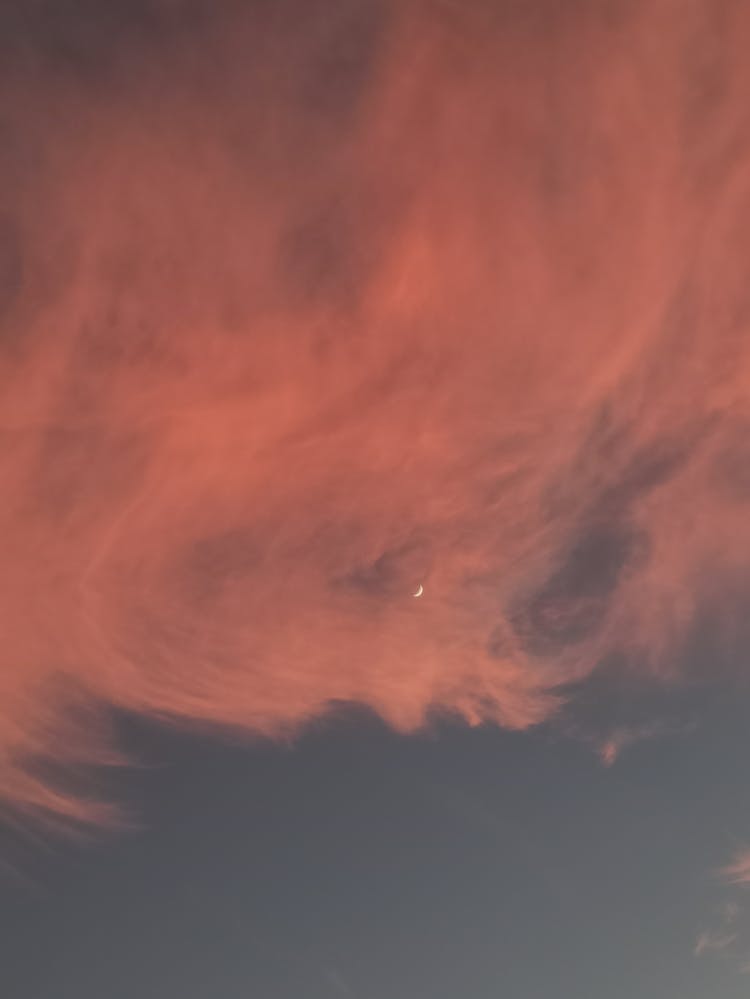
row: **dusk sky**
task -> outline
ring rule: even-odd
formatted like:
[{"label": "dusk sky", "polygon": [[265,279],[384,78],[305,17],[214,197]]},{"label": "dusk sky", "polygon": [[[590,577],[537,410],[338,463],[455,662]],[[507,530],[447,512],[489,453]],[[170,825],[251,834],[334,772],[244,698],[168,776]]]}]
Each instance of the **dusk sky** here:
[{"label": "dusk sky", "polygon": [[497,999],[745,999],[750,989],[750,796],[743,769],[750,742],[750,3],[731,0],[0,0],[0,995],[5,999]]}]

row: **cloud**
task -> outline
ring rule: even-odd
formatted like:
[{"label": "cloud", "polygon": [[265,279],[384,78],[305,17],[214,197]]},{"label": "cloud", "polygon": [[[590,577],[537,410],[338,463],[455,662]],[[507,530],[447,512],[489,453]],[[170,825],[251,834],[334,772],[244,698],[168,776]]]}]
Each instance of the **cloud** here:
[{"label": "cloud", "polygon": [[732,884],[738,885],[742,885],[750,883],[750,850],[744,849],[737,852],[731,863],[722,868],[721,873],[724,880]]},{"label": "cloud", "polygon": [[732,945],[738,938],[738,933],[718,933],[711,931],[704,931],[699,936],[696,942],[694,950],[694,956],[699,957],[707,953],[723,952]]},{"label": "cloud", "polygon": [[747,965],[746,948],[743,941],[747,936],[743,918],[743,911],[739,904],[733,901],[728,901],[719,907],[713,926],[701,932],[697,937],[693,952],[695,957],[713,956],[725,959],[729,958],[739,962],[739,971],[744,974],[748,970]]},{"label": "cloud", "polygon": [[683,722],[679,724],[655,719],[647,723],[624,725],[615,725],[609,724],[609,734],[597,743],[597,752],[602,763],[606,766],[612,766],[621,756],[624,751],[634,745],[642,742],[665,738],[686,735],[695,731],[695,723]]},{"label": "cloud", "polygon": [[599,747],[599,756],[604,766],[610,766],[614,764],[626,748],[638,742],[656,738],[666,733],[664,729],[656,724],[639,728],[617,728],[611,734]]},{"label": "cloud", "polygon": [[618,656],[635,678],[679,681],[682,649],[696,623],[710,619],[720,642],[733,649],[743,633],[743,603],[750,553],[747,501],[750,494],[748,284],[748,8],[741,2],[622,4],[518,4],[222,2],[36,3],[0,7],[3,64],[0,92],[0,489],[2,655],[0,673],[0,794],[18,807],[64,816],[107,818],[81,796],[80,774],[88,763],[118,761],[106,725],[109,706],[202,727],[285,736],[341,702],[361,702],[403,732],[440,712],[522,729],[552,717],[570,687],[589,680]]}]

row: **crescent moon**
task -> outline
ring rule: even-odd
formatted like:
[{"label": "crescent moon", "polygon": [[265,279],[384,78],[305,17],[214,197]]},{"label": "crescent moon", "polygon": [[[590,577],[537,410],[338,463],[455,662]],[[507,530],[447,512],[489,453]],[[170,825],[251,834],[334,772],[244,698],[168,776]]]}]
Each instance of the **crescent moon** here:
[{"label": "crescent moon", "polygon": [[413,594],[413,597],[417,598],[422,596],[424,589],[422,585],[420,584],[417,589]]}]

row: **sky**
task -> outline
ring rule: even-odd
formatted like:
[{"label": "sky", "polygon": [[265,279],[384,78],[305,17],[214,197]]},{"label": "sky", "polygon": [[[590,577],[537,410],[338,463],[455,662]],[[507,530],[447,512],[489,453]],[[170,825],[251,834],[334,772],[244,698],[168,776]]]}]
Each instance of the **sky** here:
[{"label": "sky", "polygon": [[750,10],[744,0],[42,0],[0,0],[0,860],[3,969],[12,997],[397,996],[683,997],[746,995],[750,966],[750,806],[743,784],[747,699],[750,454],[750,225]]}]

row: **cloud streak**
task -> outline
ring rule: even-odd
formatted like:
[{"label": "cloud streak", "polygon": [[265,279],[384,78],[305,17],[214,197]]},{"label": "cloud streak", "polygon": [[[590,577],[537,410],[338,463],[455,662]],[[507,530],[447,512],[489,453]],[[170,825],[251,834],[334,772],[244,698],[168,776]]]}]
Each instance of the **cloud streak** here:
[{"label": "cloud streak", "polygon": [[62,19],[47,2],[2,7],[5,58],[0,94],[0,434],[2,655],[0,673],[0,794],[18,807],[71,817],[97,816],[49,765],[115,761],[103,710],[109,705],[177,722],[280,737],[341,702],[364,703],[401,731],[416,729],[435,711],[522,729],[551,717],[569,685],[583,682],[617,656],[638,675],[673,682],[689,630],[708,615],[728,648],[737,643],[750,550],[746,505],[750,491],[748,323],[748,9],[740,2],[571,3],[482,4],[342,2],[89,4],[79,0]]},{"label": "cloud streak", "polygon": [[727,882],[734,885],[744,885],[750,883],[750,850],[744,849],[737,853],[731,863],[722,868],[721,873],[723,879]]},{"label": "cloud streak", "polygon": [[721,953],[725,951],[738,939],[738,933],[716,933],[712,931],[704,931],[699,936],[696,942],[694,950],[694,956],[699,957],[709,953]]}]

